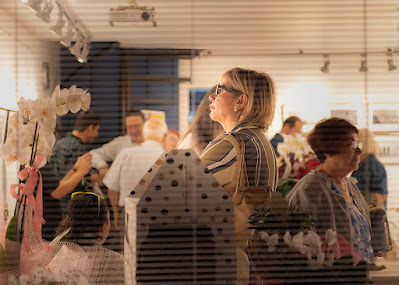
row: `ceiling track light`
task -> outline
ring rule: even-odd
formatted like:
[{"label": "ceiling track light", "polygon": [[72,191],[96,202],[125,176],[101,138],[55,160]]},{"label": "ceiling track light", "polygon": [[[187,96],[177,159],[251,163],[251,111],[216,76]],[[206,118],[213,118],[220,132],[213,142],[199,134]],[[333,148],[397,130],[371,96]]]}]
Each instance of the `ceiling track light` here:
[{"label": "ceiling track light", "polygon": [[56,35],[61,36],[62,36],[62,30],[65,24],[65,20],[63,18],[63,12],[64,14],[62,7],[59,6],[58,17],[57,23],[51,27],[50,26],[50,30],[54,32]]},{"label": "ceiling track light", "polygon": [[[79,62],[87,62],[88,55],[90,50],[90,40],[91,36],[74,12],[74,11],[67,0],[20,0],[32,10],[36,12],[36,16],[47,23],[51,23],[51,15],[55,5],[58,7],[58,16],[57,21],[54,25],[50,26],[50,30],[59,37],[60,44],[66,47],[76,57]],[[73,46],[71,44],[73,38],[76,33],[77,39]],[[68,21],[68,27],[64,35],[63,28]]]},{"label": "ceiling track light", "polygon": [[359,70],[361,72],[368,72],[367,59],[367,53],[362,53],[361,56],[361,62],[360,60],[361,64]]},{"label": "ceiling track light", "polygon": [[41,10],[41,5],[43,1],[44,0],[22,0],[23,3],[27,4],[30,8],[32,10],[36,12],[40,12]]},{"label": "ceiling track light", "polygon": [[73,46],[69,48],[69,50],[74,56],[78,58],[80,57],[83,45],[83,40],[80,35],[78,39]]},{"label": "ceiling track light", "polygon": [[36,13],[36,16],[40,18],[45,22],[47,23],[51,23],[51,13],[54,8],[54,6],[52,2],[52,0],[45,0],[44,8],[40,11]]},{"label": "ceiling track light", "polygon": [[64,46],[68,48],[71,46],[71,42],[74,35],[74,25],[70,22],[69,21],[67,31],[64,36],[60,39],[60,43]]},{"label": "ceiling track light", "polygon": [[330,72],[329,71],[329,67],[330,61],[329,56],[330,55],[326,54],[321,55],[323,56],[323,63],[324,65],[320,68],[321,72],[326,73]]},{"label": "ceiling track light", "polygon": [[90,48],[90,44],[87,42],[85,42],[83,46],[83,48],[80,54],[77,58],[80,63],[87,63],[88,59],[88,56]]},{"label": "ceiling track light", "polygon": [[397,67],[398,66],[394,65],[393,60],[393,54],[391,49],[387,49],[386,55],[387,57],[388,71],[393,71],[397,69]]}]

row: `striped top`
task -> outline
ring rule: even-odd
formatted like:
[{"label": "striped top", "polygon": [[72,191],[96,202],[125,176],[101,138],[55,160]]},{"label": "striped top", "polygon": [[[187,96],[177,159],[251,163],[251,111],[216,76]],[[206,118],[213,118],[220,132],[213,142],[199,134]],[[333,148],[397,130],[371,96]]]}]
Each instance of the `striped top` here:
[{"label": "striped top", "polygon": [[234,128],[231,132],[221,135],[207,145],[201,156],[202,162],[206,164],[208,168],[222,186],[235,187],[237,180],[235,176],[237,164],[237,151],[241,147],[235,135],[239,132],[245,144],[244,156],[246,171],[247,186],[268,186],[274,191],[277,186],[277,169],[275,153],[272,146],[263,133],[259,128],[252,126],[247,126],[240,124]]}]

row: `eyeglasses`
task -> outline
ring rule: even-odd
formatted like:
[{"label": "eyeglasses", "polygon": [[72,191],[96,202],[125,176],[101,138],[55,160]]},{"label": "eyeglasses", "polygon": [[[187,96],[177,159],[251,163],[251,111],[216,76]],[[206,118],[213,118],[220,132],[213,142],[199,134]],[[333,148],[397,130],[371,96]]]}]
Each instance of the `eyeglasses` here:
[{"label": "eyeglasses", "polygon": [[350,145],[352,148],[356,150],[358,147],[361,151],[362,147],[362,144],[358,141],[354,141],[356,140],[351,139],[352,141]]},{"label": "eyeglasses", "polygon": [[93,195],[96,196],[98,199],[98,217],[100,213],[100,199],[102,199],[99,194],[92,192],[75,192],[71,194],[71,201],[76,195],[83,194]]},{"label": "eyeglasses", "polygon": [[219,84],[216,87],[215,93],[215,97],[217,97],[219,94],[220,96],[221,90],[225,90],[236,95],[240,95],[243,93],[240,91],[235,89],[229,88],[223,85]]}]

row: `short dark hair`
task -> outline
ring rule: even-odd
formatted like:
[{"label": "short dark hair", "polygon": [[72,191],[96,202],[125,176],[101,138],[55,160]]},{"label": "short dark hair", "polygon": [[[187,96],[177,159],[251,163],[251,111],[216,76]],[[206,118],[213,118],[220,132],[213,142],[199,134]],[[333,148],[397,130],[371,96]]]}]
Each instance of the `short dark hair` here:
[{"label": "short dark hair", "polygon": [[348,121],[340,118],[332,118],[326,119],[319,122],[314,128],[309,135],[307,139],[309,144],[322,164],[326,158],[326,154],[330,155],[334,155],[341,152],[341,151],[345,146],[349,135],[354,133],[358,134],[358,129]]},{"label": "short dark hair", "polygon": [[77,194],[68,202],[66,210],[66,216],[60,223],[57,229],[57,235],[58,235],[70,227],[70,230],[66,236],[66,240],[81,245],[95,245],[100,237],[100,228],[108,222],[108,208],[104,200],[95,195],[87,193],[83,193],[81,194]]},{"label": "short dark hair", "polygon": [[142,119],[144,123],[145,121],[145,117],[141,110],[137,107],[131,107],[130,109],[126,111],[125,119],[126,117],[135,116],[140,116]]},{"label": "short dark hair", "polygon": [[285,121],[284,120],[283,127],[287,125],[291,128],[294,128],[297,121],[301,121],[302,120],[298,117],[294,116],[292,116],[288,117]]},{"label": "short dark hair", "polygon": [[85,131],[90,125],[97,126],[98,124],[99,126],[101,121],[99,115],[95,112],[91,110],[89,110],[85,112],[84,111],[80,112],[77,117],[75,123],[74,130],[81,132]]}]

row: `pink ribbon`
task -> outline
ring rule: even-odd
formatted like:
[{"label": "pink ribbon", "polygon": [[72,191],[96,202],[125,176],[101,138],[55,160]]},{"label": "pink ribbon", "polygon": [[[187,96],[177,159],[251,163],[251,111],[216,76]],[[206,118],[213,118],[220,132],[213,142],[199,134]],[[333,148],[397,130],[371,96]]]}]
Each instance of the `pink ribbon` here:
[{"label": "pink ribbon", "polygon": [[[44,222],[43,215],[43,190],[42,177],[38,167],[44,158],[43,154],[38,153],[34,162],[31,166],[25,168],[18,173],[18,176],[21,181],[27,181],[24,183],[12,184],[10,190],[12,197],[18,200],[21,200],[24,194],[26,197],[26,204],[30,206],[34,209],[33,224],[35,230],[39,240],[42,240],[42,235],[41,231],[43,222]],[[37,184],[36,198],[35,200],[34,190]],[[18,188],[20,190],[18,194],[16,190]]]}]

